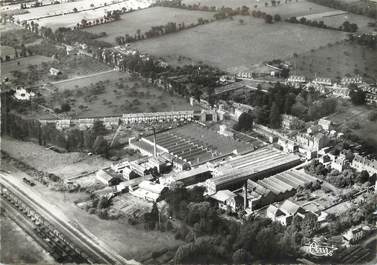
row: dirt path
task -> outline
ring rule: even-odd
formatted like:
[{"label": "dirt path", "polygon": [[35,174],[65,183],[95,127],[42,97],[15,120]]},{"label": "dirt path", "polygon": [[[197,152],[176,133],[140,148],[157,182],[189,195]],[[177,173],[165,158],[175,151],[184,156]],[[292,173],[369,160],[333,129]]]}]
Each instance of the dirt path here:
[{"label": "dirt path", "polygon": [[72,81],[86,78],[100,75],[105,74],[112,72],[113,72],[117,71],[113,69],[105,71],[102,72],[99,72],[87,75],[74,77],[74,78],[67,79],[54,82],[51,82],[51,84],[58,84],[66,82],[68,82]]}]

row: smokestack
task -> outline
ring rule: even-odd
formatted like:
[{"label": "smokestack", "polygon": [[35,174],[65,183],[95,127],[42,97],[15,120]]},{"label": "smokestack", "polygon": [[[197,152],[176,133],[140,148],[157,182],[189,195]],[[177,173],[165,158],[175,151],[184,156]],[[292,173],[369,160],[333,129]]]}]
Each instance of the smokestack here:
[{"label": "smokestack", "polygon": [[155,158],[157,155],[156,141],[156,137],[155,128],[153,127],[154,141],[154,153],[153,154]]},{"label": "smokestack", "polygon": [[244,188],[243,186],[244,192],[244,209],[246,209],[248,205],[247,192],[247,179],[244,183]]}]

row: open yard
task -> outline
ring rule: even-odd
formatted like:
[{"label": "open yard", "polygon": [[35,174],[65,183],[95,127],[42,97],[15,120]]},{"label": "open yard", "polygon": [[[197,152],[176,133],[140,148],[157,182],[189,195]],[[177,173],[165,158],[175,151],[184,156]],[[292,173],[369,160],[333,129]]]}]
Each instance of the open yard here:
[{"label": "open yard", "polygon": [[141,41],[130,45],[144,52],[164,57],[169,61],[174,61],[177,57],[182,56],[192,58],[193,60],[215,65],[223,70],[235,73],[241,71],[247,71],[251,69],[253,65],[273,59],[290,57],[295,53],[303,53],[327,44],[342,40],[346,37],[345,33],[293,24],[284,23],[266,24],[262,19],[258,19],[251,17],[243,17],[245,23],[241,25],[238,20],[242,17],[236,17],[232,20],[219,21],[174,34],[168,35],[158,38]]},{"label": "open yard", "polygon": [[152,26],[158,26],[167,24],[169,22],[174,22],[178,24],[183,23],[187,25],[194,23],[196,24],[199,18],[208,19],[214,18],[212,12],[194,11],[172,8],[158,7],[154,7],[122,15],[120,20],[112,23],[100,25],[85,29],[87,31],[94,33],[106,32],[107,36],[99,39],[108,42],[115,43],[115,37],[120,36],[124,36],[127,34],[134,36],[138,29],[143,33],[151,29]]},{"label": "open yard", "polygon": [[373,82],[377,82],[377,51],[372,49],[345,41],[337,44],[327,46],[304,53],[290,59],[288,60],[293,64],[294,68],[292,71],[293,74],[303,75],[309,78],[314,78],[315,75],[334,79],[343,77],[348,74],[352,75],[359,74],[367,81]]},{"label": "open yard", "polygon": [[115,71],[111,71],[101,74],[84,78],[79,78],[68,81],[60,82],[52,86],[50,90],[55,90],[52,88],[57,87],[59,92],[53,94],[47,101],[50,107],[54,108],[67,101],[70,103],[72,110],[69,114],[75,117],[86,117],[116,115],[120,115],[124,113],[149,112],[179,110],[187,110],[191,108],[186,99],[172,95],[155,87],[143,80],[131,77],[129,74]]},{"label": "open yard", "polygon": [[366,141],[373,146],[376,151],[377,149],[377,121],[370,121],[368,118],[368,114],[372,111],[376,111],[375,107],[367,106],[354,106],[348,101],[338,105],[339,110],[334,114],[327,117],[340,127],[345,127],[351,129],[352,133],[358,136],[362,139]]},{"label": "open yard", "polygon": [[61,177],[66,178],[76,176],[85,171],[90,172],[110,165],[111,162],[98,156],[87,156],[87,154],[77,152],[65,153],[58,153],[37,144],[30,142],[19,141],[9,137],[2,137],[1,142],[1,149],[8,153],[11,156],[39,170],[55,174]]}]

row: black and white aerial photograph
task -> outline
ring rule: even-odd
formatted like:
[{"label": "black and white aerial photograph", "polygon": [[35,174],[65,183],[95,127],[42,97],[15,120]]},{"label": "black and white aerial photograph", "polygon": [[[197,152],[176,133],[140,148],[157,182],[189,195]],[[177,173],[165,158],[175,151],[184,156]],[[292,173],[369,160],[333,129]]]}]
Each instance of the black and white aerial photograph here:
[{"label": "black and white aerial photograph", "polygon": [[288,265],[377,265],[377,0],[0,0],[0,93],[1,97],[0,178],[0,265],[234,265],[245,264]]}]

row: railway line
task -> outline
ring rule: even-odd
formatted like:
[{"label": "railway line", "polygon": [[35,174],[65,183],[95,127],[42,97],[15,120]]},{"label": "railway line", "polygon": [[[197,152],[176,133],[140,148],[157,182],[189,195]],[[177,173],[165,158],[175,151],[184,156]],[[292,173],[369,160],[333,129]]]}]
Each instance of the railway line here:
[{"label": "railway line", "polygon": [[[38,238],[38,242],[59,262],[81,263],[92,264],[139,264],[132,260],[127,260],[108,249],[108,247],[94,240],[88,235],[69,224],[66,220],[60,219],[49,211],[46,207],[36,201],[27,191],[28,187],[19,188],[17,184],[22,184],[10,181],[13,177],[7,174],[0,173],[0,193],[1,199],[4,203],[2,208],[6,208],[11,213],[13,213],[13,217],[18,219],[18,221],[24,225],[31,236]],[[14,214],[16,210],[19,214]]]}]

